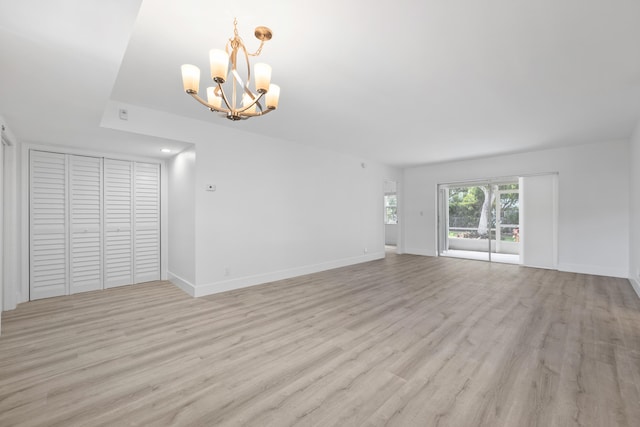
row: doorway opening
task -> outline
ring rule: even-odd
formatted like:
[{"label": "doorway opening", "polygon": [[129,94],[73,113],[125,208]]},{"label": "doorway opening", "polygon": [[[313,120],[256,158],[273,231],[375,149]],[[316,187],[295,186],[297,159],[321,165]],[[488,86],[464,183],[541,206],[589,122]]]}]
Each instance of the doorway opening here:
[{"label": "doorway opening", "polygon": [[455,257],[516,264],[520,263],[521,244],[520,233],[520,191],[518,178],[511,178],[498,181],[485,181],[465,183],[440,184],[438,190],[439,197],[438,222],[438,253],[442,256]]},{"label": "doorway opening", "polygon": [[385,181],[384,186],[384,227],[385,251],[396,252],[398,243],[399,232],[398,227],[398,213],[397,184],[395,181]]}]

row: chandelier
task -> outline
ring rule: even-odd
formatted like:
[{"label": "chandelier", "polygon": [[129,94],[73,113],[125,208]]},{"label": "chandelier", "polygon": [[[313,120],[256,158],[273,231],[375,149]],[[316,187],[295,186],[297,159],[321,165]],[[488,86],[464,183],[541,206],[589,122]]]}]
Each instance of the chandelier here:
[{"label": "chandelier", "polygon": [[[278,104],[280,90],[279,86],[270,83],[271,75],[271,67],[264,63],[256,63],[254,67],[255,93],[250,89],[251,75],[249,56],[260,56],[264,43],[272,38],[272,32],[268,27],[260,26],[255,29],[254,35],[260,41],[260,45],[255,53],[249,53],[243,41],[239,36],[237,28],[237,19],[234,19],[234,37],[230,39],[226,46],[225,50],[213,49],[209,52],[211,77],[217,86],[208,87],[206,91],[208,97],[206,101],[198,95],[200,79],[200,70],[196,65],[186,64],[181,66],[184,91],[213,112],[223,113],[228,119],[235,121],[263,115],[276,109]],[[246,60],[246,82],[244,82],[237,69],[238,61]],[[224,90],[223,85],[227,80],[228,75],[229,61],[231,65],[231,96]],[[260,102],[264,96],[266,110]]]}]

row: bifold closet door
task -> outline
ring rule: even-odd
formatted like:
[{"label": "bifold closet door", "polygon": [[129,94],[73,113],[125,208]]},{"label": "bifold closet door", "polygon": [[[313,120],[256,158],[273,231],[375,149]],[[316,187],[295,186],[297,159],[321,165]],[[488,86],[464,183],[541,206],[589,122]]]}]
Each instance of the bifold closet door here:
[{"label": "bifold closet door", "polygon": [[62,154],[34,151],[30,151],[30,300],[63,295],[68,294],[68,260],[67,175],[66,156]]},{"label": "bifold closet door", "polygon": [[71,155],[68,157],[69,193],[70,249],[69,253],[70,289],[70,294],[103,289],[102,270],[102,158]]},{"label": "bifold closet door", "polygon": [[30,151],[30,300],[156,280],[160,280],[160,165],[64,154]]},{"label": "bifold closet door", "polygon": [[160,164],[135,163],[134,168],[134,255],[134,282],[138,283],[156,280],[160,279]]},{"label": "bifold closet door", "polygon": [[104,159],[104,186],[105,190],[104,199],[105,258],[105,273],[104,288],[127,285],[134,283],[133,270],[133,163],[128,161]]}]

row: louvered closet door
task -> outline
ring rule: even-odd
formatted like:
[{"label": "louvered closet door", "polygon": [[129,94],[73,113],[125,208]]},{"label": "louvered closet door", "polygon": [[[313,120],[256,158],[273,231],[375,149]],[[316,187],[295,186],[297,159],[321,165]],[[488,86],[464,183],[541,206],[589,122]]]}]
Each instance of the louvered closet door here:
[{"label": "louvered closet door", "polygon": [[68,163],[69,169],[70,255],[70,294],[102,289],[102,158],[70,155]]},{"label": "louvered closet door", "polygon": [[160,169],[158,164],[135,163],[134,170],[135,181],[134,202],[134,222],[135,226],[134,243],[134,282],[138,283],[160,279]]},{"label": "louvered closet door", "polygon": [[65,155],[45,152],[31,151],[30,156],[30,299],[33,300],[67,294],[68,263],[67,258],[67,209],[66,160]]},{"label": "louvered closet door", "polygon": [[120,286],[134,283],[133,270],[133,162],[104,159],[104,217],[105,239],[105,275],[104,282],[105,288]]}]

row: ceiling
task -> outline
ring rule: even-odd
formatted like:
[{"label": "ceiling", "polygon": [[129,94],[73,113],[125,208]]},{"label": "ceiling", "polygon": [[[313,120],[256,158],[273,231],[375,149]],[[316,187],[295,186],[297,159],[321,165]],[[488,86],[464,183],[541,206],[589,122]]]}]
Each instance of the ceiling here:
[{"label": "ceiling", "polygon": [[[151,131],[128,132],[100,125],[108,102],[157,110],[177,119],[188,118],[266,136],[338,151],[399,167],[577,144],[629,138],[640,117],[640,3],[636,0],[484,0],[400,0],[390,3],[355,0],[294,1],[114,0],[26,0],[16,1],[0,0],[0,111],[18,139],[160,157],[159,148],[183,149],[188,142],[161,138]],[[279,110],[264,117],[233,123],[212,114],[182,92],[180,65],[192,62],[202,69],[201,93],[208,84],[208,50],[222,47],[233,34],[233,17],[250,51],[259,47],[252,28],[263,24],[273,29],[273,39],[265,45],[260,60],[273,65],[273,81],[282,87]]]}]

